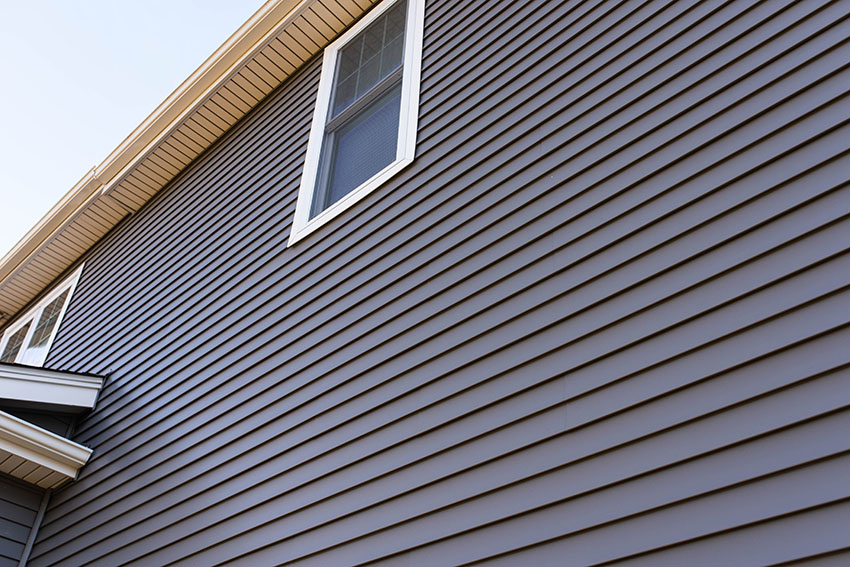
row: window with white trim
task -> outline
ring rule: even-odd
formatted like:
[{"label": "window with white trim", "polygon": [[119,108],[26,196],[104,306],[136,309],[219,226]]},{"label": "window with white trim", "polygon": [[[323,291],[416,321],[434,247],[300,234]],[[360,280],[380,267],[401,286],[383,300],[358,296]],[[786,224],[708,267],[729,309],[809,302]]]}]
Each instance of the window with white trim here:
[{"label": "window with white trim", "polygon": [[82,271],[82,266],[47,295],[34,307],[8,327],[0,340],[0,362],[16,363],[37,366],[43,365],[69,303]]},{"label": "window with white trim", "polygon": [[319,90],[289,244],[296,242],[384,183],[412,162],[415,152],[424,14],[424,0],[385,0],[325,50]]}]

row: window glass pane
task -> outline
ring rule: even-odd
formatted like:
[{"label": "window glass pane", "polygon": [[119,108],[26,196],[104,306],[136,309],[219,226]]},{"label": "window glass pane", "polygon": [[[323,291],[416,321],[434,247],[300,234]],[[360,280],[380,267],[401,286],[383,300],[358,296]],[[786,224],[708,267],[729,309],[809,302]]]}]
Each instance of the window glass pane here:
[{"label": "window glass pane", "polygon": [[381,78],[380,73],[380,64],[381,60],[380,55],[376,55],[367,60],[364,60],[360,67],[356,95],[357,99],[363,94],[378,83]]},{"label": "window glass pane", "polygon": [[69,292],[68,288],[45,306],[42,312],[29,343],[23,353],[18,362],[25,364],[41,364],[48,348],[48,343],[58,321],[59,316]]},{"label": "window glass pane", "polygon": [[17,355],[29,329],[31,321],[23,326],[10,336],[8,341],[5,346],[2,355],[0,358],[0,362],[14,362]]},{"label": "window glass pane", "polygon": [[388,43],[384,50],[382,60],[381,75],[384,76],[388,75],[400,66],[402,59],[404,43],[404,36],[400,36]]},{"label": "window glass pane", "polygon": [[356,90],[358,77],[356,73],[355,73],[338,84],[336,91],[336,96],[342,105],[341,108],[345,108],[352,102],[353,102],[356,96]]},{"label": "window glass pane", "polygon": [[383,47],[383,42],[386,23],[386,16],[383,16],[364,30],[363,50],[361,54],[361,65],[365,62],[370,60],[380,55]]},{"label": "window glass pane", "polygon": [[387,17],[387,26],[385,32],[384,47],[382,55],[382,76],[386,76],[401,65],[403,52],[405,21],[405,14],[406,2],[401,2],[389,10]]},{"label": "window glass pane", "polygon": [[322,204],[314,214],[326,208],[366,181],[396,159],[401,93],[401,85],[399,84],[334,133],[330,152],[329,179]]},{"label": "window glass pane", "polygon": [[68,293],[67,289],[49,303],[43,310],[35,329],[33,335],[27,348],[33,348],[45,345],[48,341],[56,323]]},{"label": "window glass pane", "polygon": [[406,5],[406,1],[400,1],[372,23],[356,37],[340,50],[333,97],[333,107],[329,119],[334,117],[398,68],[402,62]]},{"label": "window glass pane", "polygon": [[388,43],[392,40],[403,35],[405,27],[406,2],[403,1],[398,3],[387,11],[387,26],[386,30],[387,38],[384,43]]},{"label": "window glass pane", "polygon": [[345,48],[340,51],[339,60],[339,68],[337,72],[338,81],[354,76],[356,85],[356,73],[360,63],[360,55],[362,48],[363,37],[362,36],[351,41]]}]

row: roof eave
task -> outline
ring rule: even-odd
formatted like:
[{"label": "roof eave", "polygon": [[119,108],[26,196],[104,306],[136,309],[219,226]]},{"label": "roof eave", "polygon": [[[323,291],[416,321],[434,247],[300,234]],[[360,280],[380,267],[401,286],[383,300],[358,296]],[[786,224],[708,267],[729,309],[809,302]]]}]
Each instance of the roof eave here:
[{"label": "roof eave", "polygon": [[[375,0],[269,0],[188,78],[99,165],[88,172],[0,261],[0,322],[20,311],[67,269],[124,217],[140,208],[272,91],[327,45],[335,36],[368,9]],[[188,124],[194,120],[204,122],[206,107],[216,104],[226,104],[230,110],[224,120],[218,115],[202,134]],[[152,180],[147,175],[143,184],[133,174],[142,168],[159,170],[159,178]],[[164,148],[183,147],[178,159]]]}]

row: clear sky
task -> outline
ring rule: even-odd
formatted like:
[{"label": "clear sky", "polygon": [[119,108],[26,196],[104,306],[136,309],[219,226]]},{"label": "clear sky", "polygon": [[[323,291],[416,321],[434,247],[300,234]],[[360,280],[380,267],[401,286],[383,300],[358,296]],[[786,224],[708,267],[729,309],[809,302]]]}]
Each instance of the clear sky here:
[{"label": "clear sky", "polygon": [[3,113],[0,123],[0,258],[88,171],[100,162],[218,47],[264,3],[257,0],[0,0],[0,107]]}]

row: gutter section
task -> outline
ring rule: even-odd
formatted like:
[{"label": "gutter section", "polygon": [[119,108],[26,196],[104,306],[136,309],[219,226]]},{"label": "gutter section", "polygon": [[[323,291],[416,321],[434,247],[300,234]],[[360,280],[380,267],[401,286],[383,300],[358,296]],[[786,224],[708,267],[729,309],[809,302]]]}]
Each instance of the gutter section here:
[{"label": "gutter section", "polygon": [[203,99],[233,71],[235,66],[270,32],[269,27],[281,22],[296,7],[309,1],[285,0],[281,1],[269,0],[258,11],[233,34],[129,135],[96,169],[98,176],[108,181],[103,191],[109,191],[109,186],[138,155],[149,149],[151,143]]}]

